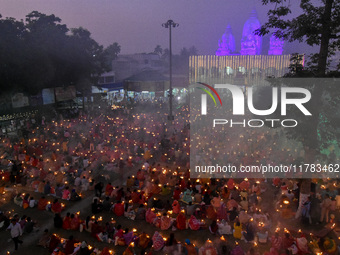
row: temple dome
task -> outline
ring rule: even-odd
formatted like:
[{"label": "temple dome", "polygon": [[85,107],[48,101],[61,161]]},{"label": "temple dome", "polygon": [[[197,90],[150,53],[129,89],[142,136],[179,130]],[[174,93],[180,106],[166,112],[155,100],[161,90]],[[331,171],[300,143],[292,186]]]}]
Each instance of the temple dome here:
[{"label": "temple dome", "polygon": [[241,55],[257,55],[261,54],[261,48],[262,40],[261,36],[255,35],[255,31],[261,27],[261,25],[257,17],[257,13],[255,9],[253,9],[248,19],[245,23],[243,29],[242,37],[241,42]]},{"label": "temple dome", "polygon": [[276,36],[275,33],[273,33],[270,39],[270,47],[268,51],[268,55],[281,55],[283,51],[284,40],[283,39]]},{"label": "temple dome", "polygon": [[216,50],[216,55],[224,56],[225,55],[230,55],[230,54],[235,52],[235,40],[232,31],[231,27],[228,23],[228,25],[224,34],[223,33],[222,38],[223,39],[219,40],[219,47],[217,51]]}]

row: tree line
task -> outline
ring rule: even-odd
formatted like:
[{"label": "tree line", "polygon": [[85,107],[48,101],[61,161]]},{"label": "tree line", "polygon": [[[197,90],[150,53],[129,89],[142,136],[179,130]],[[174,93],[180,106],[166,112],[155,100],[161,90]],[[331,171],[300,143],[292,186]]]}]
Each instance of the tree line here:
[{"label": "tree line", "polygon": [[92,84],[96,84],[100,75],[111,68],[111,61],[116,58],[120,51],[120,44],[114,43],[105,49],[91,38],[91,33],[84,28],[68,28],[65,24],[61,24],[61,19],[53,15],[48,15],[34,11],[25,16],[25,20],[17,20],[13,18],[4,18],[0,15],[0,94],[15,92],[23,92],[34,95],[44,88],[75,86],[78,91],[85,92],[89,91]]}]

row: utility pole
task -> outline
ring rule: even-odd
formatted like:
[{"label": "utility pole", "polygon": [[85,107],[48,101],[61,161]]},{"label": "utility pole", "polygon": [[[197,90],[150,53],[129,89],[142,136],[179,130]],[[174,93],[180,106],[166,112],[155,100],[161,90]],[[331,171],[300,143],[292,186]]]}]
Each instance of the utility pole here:
[{"label": "utility pole", "polygon": [[169,111],[168,120],[173,121],[174,119],[174,117],[172,111],[173,96],[172,81],[172,37],[171,30],[172,26],[174,28],[179,26],[179,24],[174,22],[173,20],[168,20],[167,22],[162,24],[163,27],[168,28],[169,28],[169,66],[170,64],[169,71],[169,79],[170,83],[169,90]]}]

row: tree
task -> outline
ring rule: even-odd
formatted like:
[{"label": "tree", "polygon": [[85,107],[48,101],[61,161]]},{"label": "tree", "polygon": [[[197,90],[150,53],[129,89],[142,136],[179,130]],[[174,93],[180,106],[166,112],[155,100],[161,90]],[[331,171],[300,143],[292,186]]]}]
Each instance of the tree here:
[{"label": "tree", "polygon": [[112,69],[112,61],[116,59],[121,50],[121,46],[116,42],[114,42],[114,43],[108,46],[104,51],[105,59],[106,59],[107,71],[113,70]]},{"label": "tree", "polygon": [[161,46],[159,45],[157,45],[154,50],[154,53],[159,54],[157,55],[162,56],[163,52],[163,50]]},{"label": "tree", "polygon": [[[72,41],[73,55],[73,70],[72,77],[75,84],[78,90],[83,91],[87,91],[91,88],[90,84],[96,85],[98,81],[99,77],[107,68],[106,61],[107,57],[103,50],[103,46],[100,46],[96,41],[91,38],[91,33],[87,30],[81,27],[71,29],[72,34],[70,38]],[[87,84],[88,85],[85,89],[83,86]]]},{"label": "tree", "polygon": [[268,33],[274,28],[276,36],[285,38],[291,41],[297,40],[301,42],[304,41],[311,46],[319,45],[319,52],[313,56],[314,62],[316,65],[315,74],[320,77],[325,75],[327,71],[327,62],[329,57],[334,54],[335,51],[339,49],[340,43],[340,0],[325,0],[321,1],[317,4],[311,0],[300,0],[300,7],[303,13],[295,18],[289,19],[286,17],[292,12],[289,6],[289,1],[281,0],[261,0],[264,5],[271,4],[269,3],[275,4],[275,8],[268,11],[268,20],[257,32],[258,34],[263,35]]},{"label": "tree", "polygon": [[24,85],[25,81],[24,77],[18,73],[25,70],[25,43],[23,39],[26,32],[26,29],[22,21],[17,21],[12,18],[7,18],[5,19],[0,19],[0,32],[2,36],[0,38],[0,88],[1,94],[14,90],[20,86]]},{"label": "tree", "polygon": [[[327,66],[329,57],[340,47],[340,0],[324,0],[317,5],[315,1],[307,0],[300,0],[300,7],[303,13],[295,18],[289,19],[286,17],[292,12],[289,7],[289,3],[284,0],[262,0],[263,4],[275,3],[275,8],[268,11],[268,21],[256,32],[261,35],[264,35],[275,29],[275,36],[294,41],[306,42],[310,46],[319,46],[319,52],[315,54],[311,57],[309,72],[306,72],[301,66],[298,55],[293,55],[293,64],[291,65],[290,72],[286,77],[303,77],[307,76],[318,77],[324,77],[327,73]],[[307,121],[297,127],[285,131],[287,137],[303,143],[305,154],[304,163],[315,163],[315,159],[321,159],[320,151],[329,145],[330,141],[334,140],[338,140],[336,129],[339,121],[338,111],[336,107],[340,101],[340,95],[335,82],[325,82],[321,85],[315,79],[309,83],[308,89],[313,96],[309,105],[312,115]],[[298,211],[296,217],[300,216],[302,205],[304,198],[310,194],[311,184],[311,179],[304,179],[301,183],[300,202]],[[296,86],[297,82],[286,80],[284,86]],[[271,79],[272,86],[278,83],[278,79]],[[297,116],[296,110],[292,116]]]},{"label": "tree", "polygon": [[168,48],[164,49],[162,54],[161,59],[165,60],[169,59],[170,52]]},{"label": "tree", "polygon": [[[26,16],[25,23],[22,21],[17,21],[13,18],[0,19],[0,31],[3,36],[0,39],[0,85],[2,93],[11,91],[24,92],[34,95],[42,89],[64,86],[76,85],[79,90],[83,91],[84,87],[88,90],[92,87],[88,84],[96,84],[100,74],[107,70],[105,62],[105,54],[101,45],[91,38],[91,33],[87,30],[83,28],[75,28],[70,30],[67,26],[61,23],[61,19],[53,15],[48,15],[35,11],[33,11]],[[117,43],[118,53],[121,47]]]}]

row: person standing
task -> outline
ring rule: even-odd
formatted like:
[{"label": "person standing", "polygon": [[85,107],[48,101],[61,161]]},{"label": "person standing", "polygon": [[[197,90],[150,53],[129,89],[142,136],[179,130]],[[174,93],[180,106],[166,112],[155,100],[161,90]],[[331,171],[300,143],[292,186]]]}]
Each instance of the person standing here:
[{"label": "person standing", "polygon": [[96,184],[94,188],[95,188],[95,195],[99,197],[100,198],[103,192],[103,188],[104,186],[102,182],[100,182]]},{"label": "person standing", "polygon": [[320,222],[322,223],[325,217],[326,223],[328,223],[329,217],[329,211],[331,207],[332,202],[330,198],[329,194],[326,194],[324,199],[321,204],[321,213]]},{"label": "person standing", "polygon": [[18,248],[18,243],[22,244],[24,242],[21,240],[19,240],[19,236],[23,235],[22,234],[22,230],[20,225],[17,221],[16,219],[12,219],[11,222],[11,223],[8,228],[8,230],[10,230],[12,240],[14,241],[15,246],[15,250],[19,249]]}]

